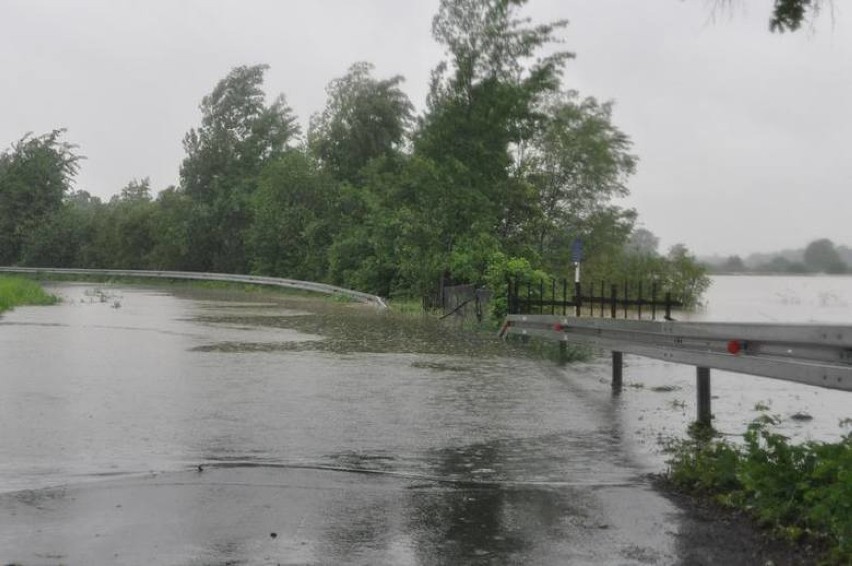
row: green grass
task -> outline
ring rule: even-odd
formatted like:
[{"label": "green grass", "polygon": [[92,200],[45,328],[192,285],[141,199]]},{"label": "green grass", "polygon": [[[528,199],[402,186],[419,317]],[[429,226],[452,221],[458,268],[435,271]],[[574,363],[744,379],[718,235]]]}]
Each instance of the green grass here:
[{"label": "green grass", "polygon": [[674,441],[668,448],[671,455],[667,478],[677,489],[713,500],[725,506],[746,512],[777,535],[788,540],[815,543],[826,548],[824,564],[852,564],[852,432],[836,443],[806,442],[798,445],[789,443],[787,438],[770,430],[778,420],[764,413],[749,426],[742,445],[710,436],[693,435],[691,439]]},{"label": "green grass", "polygon": [[39,284],[32,280],[20,277],[8,276],[0,276],[0,312],[12,309],[17,306],[28,305],[50,305],[58,302],[58,298],[45,292]]}]

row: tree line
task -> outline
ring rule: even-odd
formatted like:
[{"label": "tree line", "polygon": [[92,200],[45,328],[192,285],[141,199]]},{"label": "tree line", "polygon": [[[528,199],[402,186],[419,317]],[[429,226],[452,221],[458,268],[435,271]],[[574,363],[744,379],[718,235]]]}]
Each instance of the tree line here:
[{"label": "tree line", "polygon": [[738,255],[729,256],[723,259],[719,258],[708,259],[704,260],[709,270],[718,273],[732,273],[803,274],[844,274],[852,272],[852,248],[842,245],[836,245],[830,239],[822,238],[810,242],[804,249],[789,250],[766,254],[753,254],[744,259]]},{"label": "tree line", "polygon": [[313,116],[305,133],[283,94],[269,99],[263,88],[265,64],[233,68],[200,103],[201,123],[186,134],[178,184],[154,193],[148,179],[134,179],[106,202],[72,186],[82,160],[61,130],[21,139],[0,155],[0,264],[64,267],[189,270],[259,274],[328,282],[386,296],[427,294],[443,279],[499,288],[508,276],[557,277],[573,273],[571,249],[574,240],[583,241],[585,277],[597,280],[651,275],[674,290],[702,291],[707,283],[703,271],[682,244],[660,255],[653,234],[637,227],[637,213],[614,202],[629,193],[626,184],[638,165],[630,138],[612,123],[612,105],[564,87],[563,70],[573,55],[556,47],[565,21],[534,25],[520,13],[525,0],[442,0],[432,26],[434,38],[446,49],[446,60],[434,69],[425,110],[418,115],[402,88],[403,76],[376,77],[371,63],[354,63],[345,75],[328,83],[325,109]]}]

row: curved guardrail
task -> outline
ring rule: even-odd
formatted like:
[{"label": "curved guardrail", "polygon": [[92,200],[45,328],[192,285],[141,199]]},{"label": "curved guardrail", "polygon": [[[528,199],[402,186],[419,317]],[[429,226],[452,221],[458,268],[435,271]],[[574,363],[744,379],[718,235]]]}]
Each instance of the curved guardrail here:
[{"label": "curved guardrail", "polygon": [[373,304],[382,309],[388,308],[386,302],[378,296],[332,285],[314,282],[272,277],[218,273],[188,272],[180,271],[132,270],[53,268],[0,267],[0,272],[14,273],[72,275],[170,279],[183,280],[216,281],[281,287],[314,292],[329,295],[342,295],[363,303]]}]

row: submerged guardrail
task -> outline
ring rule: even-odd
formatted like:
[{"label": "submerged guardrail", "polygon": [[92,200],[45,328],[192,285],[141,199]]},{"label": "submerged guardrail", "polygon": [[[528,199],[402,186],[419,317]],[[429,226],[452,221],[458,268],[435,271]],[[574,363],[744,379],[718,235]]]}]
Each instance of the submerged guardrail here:
[{"label": "submerged guardrail", "polygon": [[214,273],[175,271],[140,270],[53,268],[0,267],[0,272],[15,273],[96,276],[169,279],[178,280],[214,281],[282,287],[331,295],[342,295],[363,303],[373,304],[382,309],[387,308],[387,304],[381,297],[328,284],[290,279],[260,276]]},{"label": "submerged guardrail", "polygon": [[612,351],[613,365],[613,388],[620,390],[622,386],[622,354],[627,353],[677,363],[697,366],[698,422],[710,424],[710,368],[796,382],[809,385],[852,392],[852,326],[799,324],[729,323],[587,319],[547,315],[508,315],[499,335],[534,336],[563,343],[579,343]]}]

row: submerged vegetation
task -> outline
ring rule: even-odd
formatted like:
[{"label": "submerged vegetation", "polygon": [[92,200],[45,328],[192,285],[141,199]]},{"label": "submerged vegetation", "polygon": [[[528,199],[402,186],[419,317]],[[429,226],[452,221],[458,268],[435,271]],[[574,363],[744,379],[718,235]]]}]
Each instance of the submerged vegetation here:
[{"label": "submerged vegetation", "polygon": [[5,276],[0,275],[0,313],[18,306],[29,305],[46,305],[55,304],[58,300],[58,298],[45,292],[39,284],[26,278]]},{"label": "submerged vegetation", "polygon": [[692,494],[709,498],[726,507],[746,512],[780,537],[793,541],[825,548],[825,562],[829,564],[852,564],[852,431],[836,443],[806,442],[799,445],[790,443],[786,437],[770,430],[779,421],[766,413],[749,425],[742,445],[708,435],[693,434],[691,438],[672,442],[668,448],[671,454],[667,478],[674,487]]},{"label": "submerged vegetation", "polygon": [[426,107],[419,115],[403,90],[403,77],[375,78],[372,64],[359,62],[328,85],[326,107],[311,118],[305,136],[283,94],[268,99],[263,87],[266,65],[237,66],[201,100],[200,124],[186,133],[178,185],[155,192],[147,179],[131,181],[107,202],[72,186],[82,159],[60,130],[41,136],[26,136],[0,155],[0,264],[60,267],[179,270],[249,273],[326,282],[388,297],[419,297],[434,292],[440,281],[477,285],[503,285],[507,275],[536,274],[558,278],[572,275],[572,243],[582,241],[584,274],[590,282],[636,280],[636,272],[662,282],[685,303],[692,302],[706,285],[705,273],[682,245],[659,254],[655,236],[638,225],[637,211],[618,205],[638,164],[630,138],[613,123],[613,104],[582,95],[563,83],[563,73],[573,54],[558,49],[567,21],[533,24],[523,15],[524,0],[442,0],[433,21],[433,37],[445,50],[446,60],[434,70]]}]

